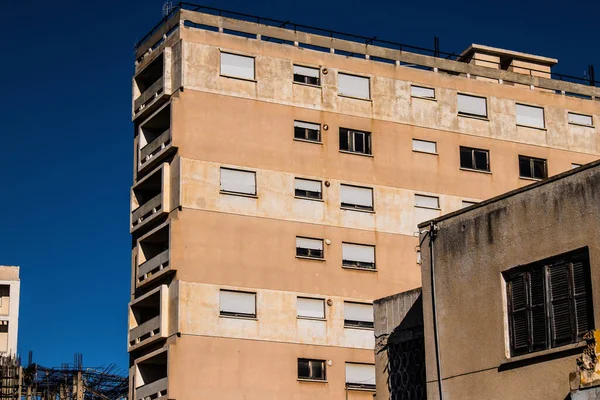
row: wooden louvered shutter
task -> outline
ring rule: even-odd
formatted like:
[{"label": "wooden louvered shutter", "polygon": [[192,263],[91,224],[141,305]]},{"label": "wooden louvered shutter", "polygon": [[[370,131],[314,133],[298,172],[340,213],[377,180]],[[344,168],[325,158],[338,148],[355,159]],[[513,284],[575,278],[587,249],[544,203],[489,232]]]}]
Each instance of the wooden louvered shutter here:
[{"label": "wooden louvered shutter", "polygon": [[551,318],[552,344],[554,348],[565,344],[573,343],[574,339],[574,320],[571,308],[572,299],[570,283],[570,266],[563,261],[560,261],[549,267]]},{"label": "wooden louvered shutter", "polygon": [[513,276],[509,282],[508,287],[508,293],[510,301],[510,322],[512,334],[511,337],[512,355],[524,354],[529,351],[529,336],[527,281],[527,276],[524,272]]},{"label": "wooden louvered shutter", "polygon": [[545,291],[546,272],[545,268],[536,268],[529,273],[529,290],[530,310],[531,346],[530,351],[544,350],[548,348],[546,315],[545,298],[546,300]]},{"label": "wooden louvered shutter", "polygon": [[576,260],[571,264],[573,281],[573,305],[575,317],[575,340],[579,339],[587,332],[592,329],[591,310],[592,306],[590,301],[589,282],[590,284],[588,270],[589,266],[588,262],[583,260]]}]

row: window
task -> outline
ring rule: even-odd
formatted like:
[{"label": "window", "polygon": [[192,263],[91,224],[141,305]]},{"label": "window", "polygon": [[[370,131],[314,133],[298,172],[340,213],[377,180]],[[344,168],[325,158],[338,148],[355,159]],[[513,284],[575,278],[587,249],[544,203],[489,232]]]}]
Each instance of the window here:
[{"label": "window", "polygon": [[317,124],[299,121],[294,121],[294,138],[296,139],[309,141],[316,142],[321,142],[321,125]]},{"label": "window", "polygon": [[434,196],[421,195],[417,194],[415,196],[415,206],[418,207],[429,208],[434,209],[438,209],[440,208],[439,203],[439,198]]},{"label": "window", "polygon": [[323,299],[319,299],[302,297],[297,297],[297,316],[301,318],[321,319],[325,319],[325,302]]},{"label": "window", "polygon": [[340,128],[339,133],[339,142],[340,150],[350,152],[371,155],[371,133],[363,131],[351,130],[344,128]]},{"label": "window", "polygon": [[296,256],[320,259],[323,259],[323,239],[315,239],[300,237],[296,237]]},{"label": "window", "polygon": [[530,106],[521,104],[516,104],[516,121],[517,125],[520,125],[537,128],[545,128],[544,117],[544,109],[539,107]]},{"label": "window", "polygon": [[547,163],[545,159],[543,159],[519,155],[519,173],[521,178],[543,179],[547,178]]},{"label": "window", "polygon": [[299,197],[309,199],[322,199],[322,185],[321,181],[304,179],[299,178],[295,178],[295,197]]},{"label": "window", "polygon": [[364,77],[352,75],[342,73],[338,73],[338,94],[340,95],[358,98],[361,99],[370,99],[370,80],[368,77]]},{"label": "window", "polygon": [[375,260],[375,246],[346,243],[342,243],[342,255],[343,267],[358,268],[363,269],[374,270],[376,269]]},{"label": "window", "polygon": [[471,206],[477,204],[477,202],[462,200],[461,208],[466,208]]},{"label": "window", "polygon": [[440,216],[440,211],[439,198],[434,196],[429,196],[425,195],[415,194],[415,220],[417,228],[420,223],[434,219]]},{"label": "window", "polygon": [[344,302],[344,327],[351,328],[374,328],[373,308],[372,304],[359,303],[351,302]]},{"label": "window", "polygon": [[586,115],[568,112],[568,122],[571,124],[581,125],[588,126],[593,126],[593,119],[591,115]]},{"label": "window", "polygon": [[458,94],[458,115],[474,116],[486,118],[487,116],[487,99],[483,97],[480,97],[462,94]]},{"label": "window", "polygon": [[376,386],[376,380],[375,365],[371,364],[351,363],[345,363],[346,383],[349,389],[375,390]]},{"label": "window", "polygon": [[412,142],[412,150],[418,152],[428,153],[433,154],[437,154],[437,143],[435,142],[413,139]]},{"label": "window", "polygon": [[341,208],[368,211],[374,211],[373,202],[373,188],[360,187],[342,184],[340,187]]},{"label": "window", "polygon": [[510,346],[512,356],[544,350],[578,342],[587,331],[594,329],[591,293],[588,248],[578,250],[531,264],[523,267],[519,267],[505,273],[507,288]]},{"label": "window", "polygon": [[236,54],[221,52],[221,70],[220,74],[223,76],[233,77],[251,80],[255,80],[255,61],[254,57],[244,56]]},{"label": "window", "polygon": [[252,318],[256,318],[256,293],[234,291],[224,290],[220,290],[220,316],[228,316]]},{"label": "window", "polygon": [[572,163],[571,165],[571,169],[576,169],[582,166],[582,164],[580,164]]},{"label": "window", "polygon": [[481,171],[490,171],[489,158],[489,151],[487,150],[478,149],[460,146],[460,164],[461,168],[463,168]]},{"label": "window", "polygon": [[435,89],[418,86],[411,85],[411,95],[412,97],[416,97],[430,99],[435,99]]},{"label": "window", "polygon": [[298,379],[325,381],[326,379],[326,372],[325,361],[321,360],[302,359],[298,359]]},{"label": "window", "polygon": [[319,68],[306,67],[302,66],[294,65],[293,68],[293,80],[297,83],[301,83],[318,86],[320,85],[320,72]]},{"label": "window", "polygon": [[226,168],[220,168],[220,180],[221,192],[239,194],[256,195],[256,175],[254,171],[245,171]]}]

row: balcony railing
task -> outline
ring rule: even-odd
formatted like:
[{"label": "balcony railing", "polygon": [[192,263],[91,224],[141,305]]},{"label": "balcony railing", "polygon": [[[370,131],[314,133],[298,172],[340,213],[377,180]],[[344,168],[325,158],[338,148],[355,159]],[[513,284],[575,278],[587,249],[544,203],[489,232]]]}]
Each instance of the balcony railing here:
[{"label": "balcony railing", "polygon": [[170,251],[166,250],[149,260],[143,263],[138,266],[137,275],[137,279],[138,285],[140,285],[153,276],[159,273],[164,269],[169,267]]},{"label": "balcony railing", "polygon": [[159,315],[141,324],[134,328],[129,331],[129,342],[130,346],[134,346],[143,342],[144,341],[160,334],[161,329],[161,315]]},{"label": "balcony railing", "polygon": [[135,400],[145,400],[149,398],[155,400],[163,398],[166,398],[167,394],[168,382],[168,378],[166,377],[136,388],[135,393]]},{"label": "balcony railing", "polygon": [[136,74],[133,80],[133,84],[132,119],[134,120],[143,115],[148,115],[165,102],[172,93],[172,76],[171,72],[172,52],[172,48],[166,48],[161,52],[152,56],[152,58],[145,67]]},{"label": "balcony railing", "polygon": [[132,212],[132,227],[134,228],[158,212],[162,209],[162,198],[163,196],[162,193],[157,195],[150,200],[139,207]]},{"label": "balcony railing", "polygon": [[145,106],[164,92],[164,77],[161,77],[140,95],[134,102],[134,113],[138,113],[144,105]]},{"label": "balcony railing", "polygon": [[140,167],[138,168],[141,170],[145,168],[149,163],[156,155],[167,147],[171,142],[171,130],[167,129],[161,134],[152,141],[145,146],[140,149],[139,160]]}]

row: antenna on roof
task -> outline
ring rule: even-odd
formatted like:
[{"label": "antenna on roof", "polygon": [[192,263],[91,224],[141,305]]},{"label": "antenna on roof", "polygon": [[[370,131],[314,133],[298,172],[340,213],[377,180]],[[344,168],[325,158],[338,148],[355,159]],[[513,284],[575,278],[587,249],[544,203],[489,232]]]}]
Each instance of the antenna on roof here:
[{"label": "antenna on roof", "polygon": [[173,5],[174,4],[170,1],[165,1],[165,2],[162,7],[162,13],[163,17],[168,17],[166,16],[170,15],[174,8]]}]

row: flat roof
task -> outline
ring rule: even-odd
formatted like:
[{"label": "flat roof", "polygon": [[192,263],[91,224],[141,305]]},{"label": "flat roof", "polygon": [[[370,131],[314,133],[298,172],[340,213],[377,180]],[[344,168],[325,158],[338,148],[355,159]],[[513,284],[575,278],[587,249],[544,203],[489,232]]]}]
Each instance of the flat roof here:
[{"label": "flat roof", "polygon": [[437,218],[422,222],[417,227],[422,228],[427,227],[431,221],[439,222],[440,221],[447,220],[478,208],[484,207],[488,205],[516,195],[557,181],[588,170],[590,169],[597,168],[600,170],[600,159],[548,178],[544,180],[519,188],[491,198],[475,204],[447,214],[445,214]]},{"label": "flat roof", "polygon": [[516,59],[528,61],[552,66],[558,63],[558,59],[541,56],[520,52],[498,48],[474,43],[472,44],[465,50],[460,54],[460,58],[466,58],[472,53],[477,51],[500,56],[508,56]]}]

